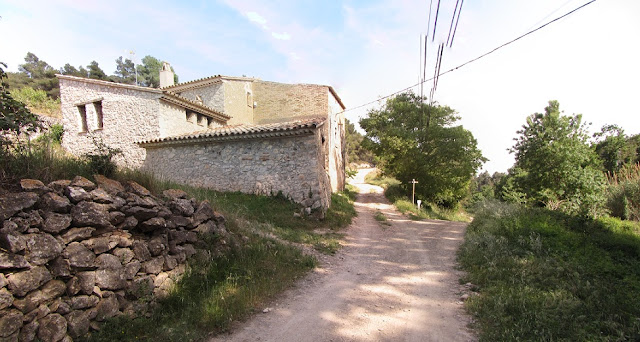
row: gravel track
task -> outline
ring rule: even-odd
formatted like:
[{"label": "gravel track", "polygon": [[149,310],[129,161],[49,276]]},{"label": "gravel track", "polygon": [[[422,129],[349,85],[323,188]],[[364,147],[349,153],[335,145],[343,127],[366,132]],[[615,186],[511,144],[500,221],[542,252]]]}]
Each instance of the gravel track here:
[{"label": "gravel track", "polygon": [[[455,270],[455,253],[463,239],[466,224],[434,220],[411,221],[397,211],[383,196],[381,187],[364,184],[364,176],[373,169],[360,170],[352,183],[359,188],[359,194],[355,204],[358,215],[347,229],[343,248],[334,256],[322,257],[318,268],[274,301],[269,309],[233,326],[231,334],[223,334],[209,340],[213,341],[476,341],[475,335],[467,328],[470,318],[464,313],[460,297],[464,287],[457,283],[461,273]],[[377,210],[388,218],[389,225],[382,224],[373,218]]]}]

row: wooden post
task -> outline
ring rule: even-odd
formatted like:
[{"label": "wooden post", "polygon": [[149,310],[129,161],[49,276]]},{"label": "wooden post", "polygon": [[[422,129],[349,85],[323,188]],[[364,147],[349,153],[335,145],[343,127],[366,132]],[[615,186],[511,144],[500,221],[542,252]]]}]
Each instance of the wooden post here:
[{"label": "wooden post", "polygon": [[414,179],[413,178],[411,182],[412,184],[412,204],[415,204],[415,184],[419,182]]}]

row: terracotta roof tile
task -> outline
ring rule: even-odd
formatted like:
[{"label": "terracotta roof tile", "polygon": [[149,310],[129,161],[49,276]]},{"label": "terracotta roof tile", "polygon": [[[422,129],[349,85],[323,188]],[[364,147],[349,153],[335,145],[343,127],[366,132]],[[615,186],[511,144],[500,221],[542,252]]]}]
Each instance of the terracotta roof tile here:
[{"label": "terracotta roof tile", "polygon": [[159,144],[185,143],[201,141],[213,141],[232,140],[248,138],[260,138],[284,136],[298,135],[310,132],[323,124],[326,119],[322,118],[315,118],[313,119],[301,120],[277,123],[254,125],[249,124],[227,125],[218,127],[204,131],[161,138],[153,139],[137,142],[142,145]]}]

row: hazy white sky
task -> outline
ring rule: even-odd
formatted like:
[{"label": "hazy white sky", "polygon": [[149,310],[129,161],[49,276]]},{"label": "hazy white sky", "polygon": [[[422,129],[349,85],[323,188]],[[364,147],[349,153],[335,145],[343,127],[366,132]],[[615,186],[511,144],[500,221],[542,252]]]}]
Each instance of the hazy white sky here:
[{"label": "hazy white sky", "polygon": [[[68,62],[77,67],[95,60],[110,75],[115,69],[115,59],[134,50],[136,60],[148,55],[170,62],[183,81],[219,74],[236,76],[245,75],[273,81],[332,85],[349,109],[417,83],[419,75],[419,35],[426,33],[430,0],[393,0],[385,1],[357,0],[335,1],[286,0],[268,1],[193,1],[3,0],[0,4],[0,60],[8,64],[10,71],[16,71],[27,52],[32,52],[57,69]],[[491,160],[483,166],[490,172],[504,171],[513,164],[513,158],[507,151],[527,115],[542,111],[548,100],[556,99],[567,114],[582,113],[585,121],[593,123],[592,132],[606,123],[619,124],[630,134],[640,133],[640,112],[635,101],[640,95],[640,0],[598,0],[576,13],[490,55],[440,78],[435,100],[456,109],[462,118],[461,123],[474,134],[484,155]],[[584,0],[465,0],[453,47],[445,49],[441,71],[457,66],[589,1]],[[432,75],[437,44],[446,40],[455,0],[442,0],[435,42],[429,44],[427,75]],[[347,118],[355,122],[379,103],[346,112]]]}]

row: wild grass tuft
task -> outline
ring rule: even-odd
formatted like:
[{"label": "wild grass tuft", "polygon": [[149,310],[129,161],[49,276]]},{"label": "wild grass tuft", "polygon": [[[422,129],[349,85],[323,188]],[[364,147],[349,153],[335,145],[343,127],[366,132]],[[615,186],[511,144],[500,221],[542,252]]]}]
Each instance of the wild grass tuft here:
[{"label": "wild grass tuft", "polygon": [[210,334],[222,332],[229,328],[231,322],[243,318],[265,305],[270,298],[287,287],[296,279],[315,266],[313,257],[303,255],[296,248],[253,234],[243,247],[234,247],[228,254],[218,257],[195,259],[190,265],[190,269],[181,280],[169,297],[159,303],[150,316],[133,319],[123,316],[113,319],[89,337],[89,341],[186,341],[201,340]]},{"label": "wild grass tuft", "polygon": [[472,297],[467,301],[467,308],[475,317],[482,341],[531,340],[572,340],[581,341],[640,340],[640,238],[637,224],[612,218],[593,220],[574,217],[541,209],[530,209],[498,202],[488,202],[478,208],[474,220],[468,227],[465,241],[459,251],[458,260],[467,274],[464,282],[472,282],[479,290],[480,296]]},{"label": "wild grass tuft", "polygon": [[612,215],[619,218],[637,221],[640,221],[640,163],[633,165],[628,165],[617,172],[612,174],[608,174],[607,201],[606,205]]}]

